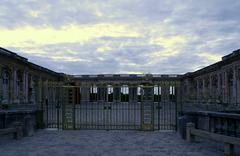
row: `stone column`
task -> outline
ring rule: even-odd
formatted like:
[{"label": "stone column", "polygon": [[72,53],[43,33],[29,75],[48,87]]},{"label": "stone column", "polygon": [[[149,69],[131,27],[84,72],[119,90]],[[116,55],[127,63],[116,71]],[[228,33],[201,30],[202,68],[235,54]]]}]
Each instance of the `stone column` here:
[{"label": "stone column", "polygon": [[23,88],[24,98],[24,102],[27,103],[28,101],[28,74],[26,70],[23,72]]},{"label": "stone column", "polygon": [[206,95],[205,82],[205,78],[203,76],[202,83],[202,96],[203,94],[202,99],[206,100],[204,99],[206,99]]},{"label": "stone column", "polygon": [[35,88],[34,83],[33,76],[31,76],[30,79],[30,86],[31,84],[30,88],[32,89],[30,100],[32,104],[35,104],[35,90],[34,86]]},{"label": "stone column", "polygon": [[89,97],[90,93],[89,95],[90,91],[90,90],[89,86],[85,85],[83,85],[81,89],[81,93],[82,97],[81,100],[84,102],[89,102],[90,96]]},{"label": "stone column", "polygon": [[12,90],[13,96],[12,97],[13,103],[17,103],[18,97],[17,98],[18,94],[17,96],[18,92],[18,88],[17,84],[18,86],[17,81],[17,71],[16,67],[13,67],[13,73],[12,71],[13,76],[12,74],[13,79],[12,84],[13,82],[13,92]]},{"label": "stone column", "polygon": [[41,98],[43,103],[45,103],[46,97],[46,81],[43,77],[42,82],[42,97]]},{"label": "stone column", "polygon": [[[189,88],[190,88],[189,84],[190,86],[188,78],[185,83],[186,88],[185,95],[185,97],[186,95],[185,100],[189,101],[190,99],[190,95]],[[169,92],[165,89],[167,88],[164,88],[164,92],[167,93]],[[164,87],[165,87],[165,86],[164,85]]]},{"label": "stone column", "polygon": [[41,104],[41,107],[43,102],[42,99],[42,88],[43,82],[42,84],[42,79],[43,78],[39,77],[38,88],[38,103]]},{"label": "stone column", "polygon": [[0,103],[2,103],[3,95],[3,83],[2,79],[3,81],[2,74],[2,67],[0,64],[0,76],[1,74],[0,79]]},{"label": "stone column", "polygon": [[135,87],[129,87],[129,101],[132,102],[136,102],[137,100],[137,87],[133,86]]},{"label": "stone column", "polygon": [[213,95],[213,91],[212,86],[213,83],[212,82],[212,74],[210,74],[209,77],[209,86],[208,90],[209,88],[208,94],[209,92],[208,97],[212,102]]},{"label": "stone column", "polygon": [[197,83],[197,104],[199,102],[200,98],[200,86],[199,79],[196,79]]},{"label": "stone column", "polygon": [[232,92],[233,96],[232,94],[233,100],[232,98],[233,102],[232,100],[233,104],[235,104],[236,106],[237,102],[237,69],[234,65],[233,70],[233,86],[232,90],[233,88]]},{"label": "stone column", "polygon": [[[10,90],[11,92],[10,87],[10,81],[11,77],[10,70],[9,71],[6,69],[3,70],[2,68],[2,82],[1,80],[2,84],[2,103],[7,104],[9,103],[10,97]],[[5,82],[5,84],[3,84],[3,78],[6,79],[8,79],[8,83]]]},{"label": "stone column", "polygon": [[225,79],[225,73],[226,75],[225,71],[222,71],[221,75],[222,79],[222,89],[221,87],[222,91],[222,101],[224,104],[225,100],[225,82],[226,84]]},{"label": "stone column", "polygon": [[121,95],[120,97],[121,94],[121,91],[120,86],[114,86],[113,91],[114,96],[114,100],[115,102],[119,102],[121,98],[120,99]]},{"label": "stone column", "polygon": [[218,100],[222,101],[220,100],[223,100],[219,98],[221,98],[221,88],[222,90],[221,81],[221,73],[218,73],[217,76],[217,96]]},{"label": "stone column", "polygon": [[44,90],[45,94],[45,97],[43,98],[48,99],[49,98],[49,94],[48,85],[48,80],[46,80],[44,84],[45,92]]},{"label": "stone column", "polygon": [[14,102],[15,96],[15,86],[16,86],[14,82],[15,82],[14,74],[15,76],[14,71],[15,71],[14,67],[11,67],[11,70],[9,70],[9,93],[7,93],[8,95],[8,99],[7,100],[8,104],[12,104]]},{"label": "stone column", "polygon": [[228,99],[228,84],[227,71],[225,70],[223,74],[223,99],[224,103],[227,103],[228,102],[227,97]]},{"label": "stone column", "polygon": [[236,92],[237,97],[236,97],[238,105],[239,108],[240,104],[240,95],[239,97],[240,91],[240,67],[238,66],[236,70],[237,70],[237,75],[236,73],[237,77],[237,88],[236,86],[237,90],[237,94]]}]

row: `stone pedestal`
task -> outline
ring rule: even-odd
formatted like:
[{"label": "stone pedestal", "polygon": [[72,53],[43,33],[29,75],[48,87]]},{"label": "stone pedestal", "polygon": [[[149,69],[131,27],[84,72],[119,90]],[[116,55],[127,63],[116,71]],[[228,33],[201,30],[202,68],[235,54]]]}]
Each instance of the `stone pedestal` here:
[{"label": "stone pedestal", "polygon": [[225,143],[224,144],[224,154],[227,156],[233,156],[234,154],[234,145],[233,144]]},{"label": "stone pedestal", "polygon": [[32,120],[34,120],[32,116],[31,118],[30,114],[28,117],[27,115],[24,119],[24,120],[23,135],[26,136],[33,136],[34,132],[34,121]]}]

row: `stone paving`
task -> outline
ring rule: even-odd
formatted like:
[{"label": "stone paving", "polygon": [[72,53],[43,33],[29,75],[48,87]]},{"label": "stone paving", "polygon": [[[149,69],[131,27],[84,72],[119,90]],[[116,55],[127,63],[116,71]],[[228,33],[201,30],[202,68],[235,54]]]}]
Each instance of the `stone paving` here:
[{"label": "stone paving", "polygon": [[97,131],[93,130],[67,131],[40,130],[35,133],[33,137],[26,137],[19,140],[14,140],[9,136],[0,137],[0,156],[126,156],[153,156],[157,155],[162,156],[223,156],[223,145],[212,142],[200,141],[190,144],[183,140],[181,138],[176,132],[152,132],[130,131]]}]

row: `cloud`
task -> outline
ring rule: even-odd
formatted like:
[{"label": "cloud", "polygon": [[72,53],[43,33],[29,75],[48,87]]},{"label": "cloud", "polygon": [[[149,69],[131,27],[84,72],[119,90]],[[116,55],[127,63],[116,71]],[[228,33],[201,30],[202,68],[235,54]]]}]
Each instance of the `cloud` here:
[{"label": "cloud", "polygon": [[222,56],[227,54],[236,49],[239,49],[240,31],[240,2],[236,0],[205,0],[199,1],[187,0],[183,1],[175,0],[165,0],[161,1],[157,0],[105,0],[101,1],[73,0],[50,1],[46,0],[39,1],[35,0],[23,0],[20,4],[18,0],[2,0],[0,3],[0,40],[1,46],[17,52],[21,55],[27,57],[32,61],[56,71],[74,74],[120,73],[171,73],[175,74],[184,73],[198,69],[201,66],[206,66],[219,60]]}]

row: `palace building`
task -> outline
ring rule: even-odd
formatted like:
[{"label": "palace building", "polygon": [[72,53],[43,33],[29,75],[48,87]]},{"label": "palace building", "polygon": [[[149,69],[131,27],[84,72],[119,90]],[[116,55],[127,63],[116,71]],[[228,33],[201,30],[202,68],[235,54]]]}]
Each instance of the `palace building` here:
[{"label": "palace building", "polygon": [[177,129],[177,120],[179,116],[185,112],[196,111],[235,111],[240,109],[240,50],[234,51],[228,55],[223,57],[221,61],[196,71],[180,75],[174,74],[170,75],[158,74],[113,74],[91,75],[70,75],[66,73],[58,73],[28,61],[28,59],[6,49],[0,47],[0,71],[1,75],[0,84],[0,110],[29,110],[42,112],[42,124],[46,127],[54,127],[66,129],[116,129],[173,130]]}]

